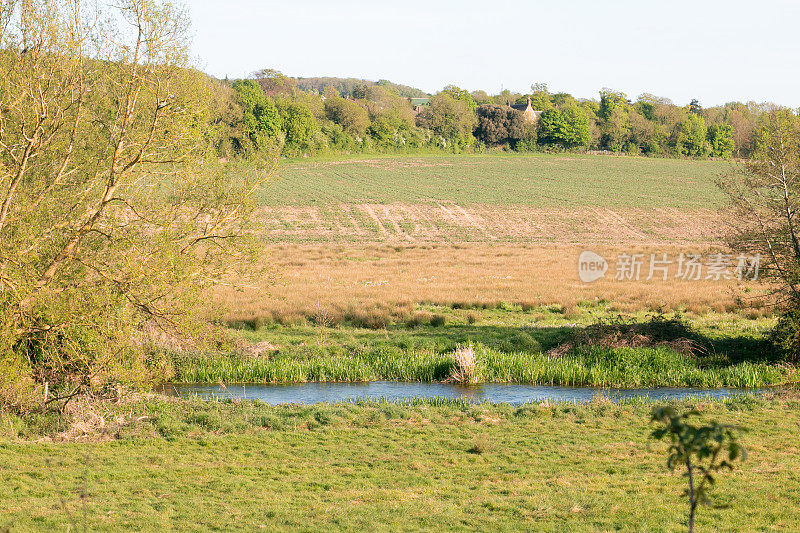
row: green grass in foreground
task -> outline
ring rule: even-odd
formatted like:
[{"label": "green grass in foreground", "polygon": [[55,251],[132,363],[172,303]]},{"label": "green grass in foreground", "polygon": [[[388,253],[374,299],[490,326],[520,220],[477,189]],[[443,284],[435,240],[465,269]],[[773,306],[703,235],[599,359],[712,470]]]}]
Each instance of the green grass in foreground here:
[{"label": "green grass in foreground", "polygon": [[[666,345],[647,348],[577,346],[562,356],[546,353],[599,319],[612,319],[611,315],[600,306],[582,307],[580,314],[567,319],[556,306],[536,308],[525,311],[513,307],[480,311],[480,323],[469,323],[478,311],[429,306],[425,308],[444,317],[446,325],[410,327],[396,324],[379,331],[348,326],[327,328],[310,325],[262,327],[256,331],[236,331],[247,342],[269,341],[277,350],[254,355],[240,354],[186,354],[173,356],[177,382],[290,383],[314,381],[354,382],[376,380],[419,381],[446,381],[455,362],[453,351],[458,345],[473,344],[477,357],[476,379],[480,382],[511,382],[559,385],[624,387],[661,386],[717,387],[758,387],[774,385],[794,379],[794,369],[765,362],[763,335],[772,323],[769,319],[748,320],[737,315],[696,317],[687,323],[684,333],[682,323],[668,325],[706,349],[704,354],[689,357]],[[640,313],[625,319],[644,322],[649,318]]]},{"label": "green grass in foreground", "polygon": [[[197,531],[214,530],[395,531],[400,530],[685,531],[684,477],[666,471],[664,444],[648,442],[650,403],[510,406],[451,402],[370,403],[272,407],[253,402],[152,401],[94,407],[93,412],[104,416],[116,441],[93,443],[56,443],[24,441],[8,437],[9,427],[26,439],[39,438],[42,420],[0,419],[0,527],[18,531],[66,530],[70,525],[61,498],[80,529],[85,517],[79,494],[86,488],[85,515],[88,530],[168,530]],[[700,509],[698,531],[797,531],[800,527],[800,403],[794,394],[768,398],[748,397],[721,402],[678,402],[680,408],[699,407],[704,417],[747,427],[742,440],[750,455],[735,472],[723,474],[712,493],[719,508]],[[115,418],[134,419],[148,417],[117,429]]]},{"label": "green grass in foreground", "polygon": [[565,207],[574,206],[699,209],[713,208],[723,199],[713,181],[730,167],[725,162],[567,154],[495,155],[427,156],[415,157],[399,156],[352,159],[334,162],[312,161],[282,165],[278,178],[265,190],[262,200],[265,205],[277,206],[290,205],[298,206],[346,204],[356,202],[388,203],[397,202],[424,202],[433,199],[464,204],[526,205],[536,207]]}]

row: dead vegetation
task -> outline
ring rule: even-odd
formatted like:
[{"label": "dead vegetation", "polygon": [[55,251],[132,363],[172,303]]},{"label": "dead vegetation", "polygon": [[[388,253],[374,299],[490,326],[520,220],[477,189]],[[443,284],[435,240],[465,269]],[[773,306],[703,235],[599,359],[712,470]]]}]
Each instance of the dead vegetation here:
[{"label": "dead vegetation", "polygon": [[518,305],[525,311],[557,303],[559,311],[568,319],[582,302],[609,302],[607,310],[613,313],[643,310],[680,311],[696,314],[739,311],[752,318],[771,314],[772,310],[764,303],[764,287],[751,283],[745,295],[738,280],[662,281],[615,281],[613,260],[619,253],[667,253],[671,258],[688,251],[707,254],[715,249],[708,247],[686,247],[635,248],[620,246],[591,248],[612,261],[607,278],[591,284],[583,284],[577,277],[577,259],[583,248],[569,245],[454,244],[448,245],[385,246],[367,245],[358,247],[309,245],[278,245],[270,247],[266,258],[280,274],[271,285],[242,288],[218,286],[212,296],[222,310],[221,318],[225,323],[257,329],[268,324],[296,325],[306,323],[333,326],[348,324],[377,329],[392,323],[429,324],[433,317],[415,311],[416,304],[425,303],[463,309],[495,308],[510,303]]},{"label": "dead vegetation", "polygon": [[450,372],[449,381],[461,384],[471,384],[475,383],[477,378],[476,371],[477,360],[472,345],[458,346],[454,353],[455,362]]},{"label": "dead vegetation", "polygon": [[666,347],[687,357],[694,357],[707,355],[708,349],[701,343],[693,339],[694,335],[685,323],[678,319],[656,315],[644,322],[634,322],[619,320],[597,322],[582,329],[570,339],[548,351],[548,355],[559,357],[571,352],[576,346],[595,346],[607,348],[618,348],[622,347],[637,348],[645,347],[649,348]]}]

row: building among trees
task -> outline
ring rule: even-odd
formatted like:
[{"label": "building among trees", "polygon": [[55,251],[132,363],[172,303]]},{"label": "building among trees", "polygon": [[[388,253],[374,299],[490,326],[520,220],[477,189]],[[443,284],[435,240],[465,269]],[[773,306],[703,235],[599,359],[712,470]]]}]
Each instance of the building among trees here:
[{"label": "building among trees", "polygon": [[409,98],[409,100],[415,113],[417,114],[423,111],[425,108],[430,106],[430,98],[426,97],[425,98],[419,97],[421,98]]},{"label": "building among trees", "polygon": [[532,106],[530,95],[527,99],[527,104],[509,104],[509,108],[515,109],[522,112],[524,116],[526,124],[533,124],[537,122],[542,112],[541,110],[534,110]]}]

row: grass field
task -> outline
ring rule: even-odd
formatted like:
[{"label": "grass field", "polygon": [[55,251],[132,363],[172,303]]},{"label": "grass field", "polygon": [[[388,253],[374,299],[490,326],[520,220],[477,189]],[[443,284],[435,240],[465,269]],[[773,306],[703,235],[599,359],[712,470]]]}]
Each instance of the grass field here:
[{"label": "grass field", "polygon": [[[649,404],[531,405],[519,408],[451,402],[377,403],[271,407],[256,403],[178,402],[152,400],[96,407],[91,442],[35,442],[49,421],[4,420],[0,447],[0,526],[16,531],[87,530],[220,530],[387,531],[392,530],[685,531],[687,506],[681,494],[686,480],[666,470],[664,445],[647,441]],[[718,507],[699,509],[698,531],[795,531],[800,528],[800,405],[793,394],[770,399],[750,398],[711,403],[681,402],[678,408],[698,407],[706,420],[714,419],[748,428],[742,440],[750,455],[733,473],[720,475],[712,494]],[[9,425],[29,441],[8,440]]]}]

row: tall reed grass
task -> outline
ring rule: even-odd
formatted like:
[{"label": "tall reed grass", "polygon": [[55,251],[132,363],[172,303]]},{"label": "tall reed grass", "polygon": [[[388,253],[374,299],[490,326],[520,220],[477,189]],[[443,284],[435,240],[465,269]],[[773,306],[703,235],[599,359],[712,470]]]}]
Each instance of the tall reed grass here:
[{"label": "tall reed grass", "polygon": [[[478,344],[474,346],[474,365],[470,382],[511,382],[561,386],[751,388],[776,385],[794,378],[796,371],[792,368],[760,363],[743,362],[736,364],[703,367],[698,362],[667,347],[645,348],[578,347],[563,356],[552,356],[541,353],[507,353]],[[353,382],[382,380],[420,382],[446,381],[459,369],[456,352],[441,353],[427,349],[381,348],[370,352],[339,355],[321,355],[303,359],[295,357],[251,358],[224,355],[185,357],[175,361],[176,381],[191,383],[258,383]]]}]

